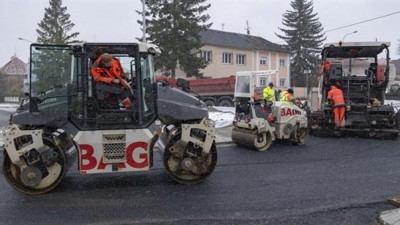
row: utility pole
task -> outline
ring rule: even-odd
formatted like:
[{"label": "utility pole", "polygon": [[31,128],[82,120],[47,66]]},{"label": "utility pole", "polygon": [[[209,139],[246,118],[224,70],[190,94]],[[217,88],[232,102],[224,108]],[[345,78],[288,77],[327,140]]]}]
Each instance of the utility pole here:
[{"label": "utility pole", "polygon": [[142,0],[142,18],[143,24],[141,25],[143,25],[142,29],[143,33],[143,37],[142,41],[145,43],[147,42],[146,37],[146,20],[145,13],[146,15],[145,4],[145,0]]}]

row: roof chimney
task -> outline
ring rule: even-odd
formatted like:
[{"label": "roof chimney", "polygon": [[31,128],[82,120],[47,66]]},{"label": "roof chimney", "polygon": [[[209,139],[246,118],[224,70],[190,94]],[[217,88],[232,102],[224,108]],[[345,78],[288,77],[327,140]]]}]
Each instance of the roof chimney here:
[{"label": "roof chimney", "polygon": [[247,35],[250,35],[250,28],[248,20],[246,20],[246,25]]}]

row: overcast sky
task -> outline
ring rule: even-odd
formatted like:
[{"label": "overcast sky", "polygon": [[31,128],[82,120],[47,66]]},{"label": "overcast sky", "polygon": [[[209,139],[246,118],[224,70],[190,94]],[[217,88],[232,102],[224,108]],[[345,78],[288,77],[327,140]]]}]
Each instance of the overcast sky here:
[{"label": "overcast sky", "polygon": [[[348,35],[344,40],[349,41],[389,41],[392,45],[390,49],[392,59],[400,58],[397,50],[399,45],[400,35],[399,27],[400,13],[357,25],[332,31],[329,30],[382,16],[400,11],[400,0],[314,0],[314,10],[318,15],[326,33],[327,42],[335,42],[341,40],[345,35],[354,31],[358,33]],[[141,0],[63,0],[63,6],[67,6],[67,11],[71,16],[71,20],[75,25],[73,31],[80,33],[79,39],[87,41],[114,42],[136,42],[136,38],[142,36],[140,28],[136,21],[140,18],[135,11],[142,9]],[[212,29],[241,33],[246,33],[246,21],[248,21],[252,35],[260,36],[272,42],[283,44],[282,40],[276,37],[275,33],[280,33],[278,27],[284,28],[282,24],[282,16],[286,10],[292,10],[289,0],[209,0],[211,6],[207,12],[211,17]],[[1,24],[0,43],[0,67],[7,63],[14,54],[26,63],[29,56],[29,42],[18,40],[19,37],[36,42],[38,23],[44,18],[44,9],[49,6],[49,0],[0,0],[0,20]]]}]

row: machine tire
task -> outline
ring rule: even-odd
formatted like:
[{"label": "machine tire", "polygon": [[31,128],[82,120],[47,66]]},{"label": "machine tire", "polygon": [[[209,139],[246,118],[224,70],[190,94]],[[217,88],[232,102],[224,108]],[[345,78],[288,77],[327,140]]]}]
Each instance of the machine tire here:
[{"label": "machine tire", "polygon": [[263,132],[261,133],[257,133],[254,138],[254,147],[259,151],[265,151],[269,149],[272,143],[272,136],[270,132]]},{"label": "machine tire", "polygon": [[233,102],[228,99],[223,99],[219,102],[218,106],[229,107],[233,107]]},{"label": "machine tire", "polygon": [[[164,153],[163,158],[163,162],[164,166],[172,179],[178,183],[183,184],[194,184],[202,182],[205,179],[212,173],[216,166],[217,160],[217,151],[215,142],[213,142],[212,146],[209,153],[207,155],[203,155],[196,157],[187,153],[188,148],[194,148],[186,145],[183,149],[178,143],[180,139],[180,134],[173,137],[166,147]],[[197,173],[184,168],[183,169],[185,160],[198,166],[194,167],[195,168],[202,171]]]},{"label": "machine tire", "polygon": [[308,130],[305,128],[301,128],[303,129],[298,129],[296,133],[297,133],[295,141],[296,146],[297,145],[305,145],[308,137]]},{"label": "machine tire", "polygon": [[211,107],[216,105],[214,101],[210,99],[206,99],[208,100],[204,100],[204,104],[205,103],[207,107]]},{"label": "machine tire", "polygon": [[265,151],[269,149],[272,144],[272,135],[269,131],[265,132],[259,133],[257,129],[253,130],[249,130],[241,128],[235,127],[232,130],[231,137],[232,141],[239,146],[240,146],[253,149],[259,151]]},{"label": "machine tire", "polygon": [[[57,151],[58,157],[56,163],[51,166],[46,168],[48,169],[55,166],[59,168],[49,173],[53,173],[51,177],[50,174],[39,182],[39,187],[31,187],[24,184],[21,179],[19,170],[18,170],[16,165],[12,163],[6,151],[4,152],[3,171],[5,177],[7,182],[16,190],[25,194],[34,195],[42,194],[50,191],[56,187],[60,183],[62,179],[65,175],[67,171],[66,164],[67,164],[67,160],[63,151],[57,147],[54,143],[52,138],[48,137],[44,137],[43,142],[47,147],[52,148],[56,153]],[[48,178],[55,177],[53,179],[49,179]],[[47,178],[47,179],[49,180],[43,180]]]}]

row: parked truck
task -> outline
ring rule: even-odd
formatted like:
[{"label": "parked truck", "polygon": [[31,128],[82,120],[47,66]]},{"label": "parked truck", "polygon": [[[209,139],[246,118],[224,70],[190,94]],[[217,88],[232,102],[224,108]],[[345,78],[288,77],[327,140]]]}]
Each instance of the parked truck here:
[{"label": "parked truck", "polygon": [[[187,81],[187,85],[182,85],[188,88],[188,90],[184,90],[191,93],[195,95],[200,99],[208,106],[221,106],[232,107],[233,105],[235,82],[236,79],[234,75],[230,76],[221,78],[215,78],[193,79]],[[178,87],[177,83],[181,82],[185,79],[175,79],[171,77],[159,76],[155,79],[162,81],[171,85],[175,87]]]},{"label": "parked truck", "polygon": [[215,106],[213,105],[232,107],[233,105],[235,84],[236,76],[232,75],[228,77],[218,78],[199,79],[189,80],[190,90],[195,93],[199,95],[201,100],[202,100],[209,106]]},{"label": "parked truck", "polygon": [[[235,75],[231,75],[231,76],[219,78],[212,78],[194,79],[188,80],[188,84],[190,91],[187,92],[190,92],[200,99],[208,106],[219,106],[234,107],[234,97],[236,77]],[[271,81],[271,75],[266,76],[260,76],[260,80],[257,81],[257,87],[256,89],[257,93],[262,95],[262,91],[266,84]],[[162,76],[160,76],[155,79],[161,80],[173,86],[177,87],[176,83],[183,80],[181,79],[175,80],[174,78]],[[304,92],[300,87],[294,90],[299,93]],[[276,76],[278,71],[273,70],[273,76]],[[304,93],[299,95],[304,98]]]}]

